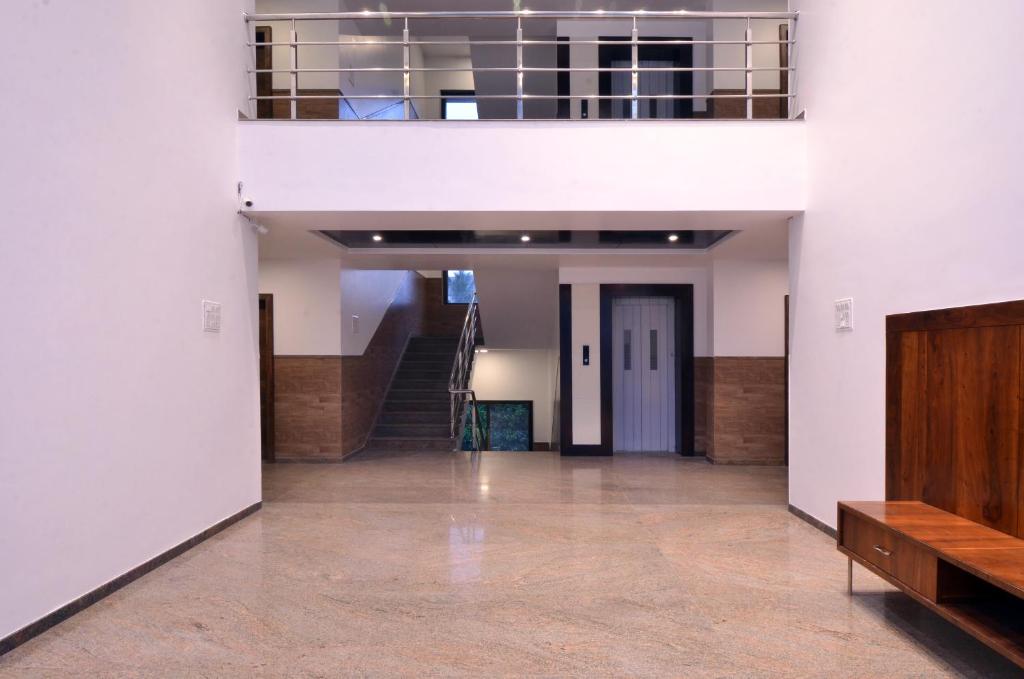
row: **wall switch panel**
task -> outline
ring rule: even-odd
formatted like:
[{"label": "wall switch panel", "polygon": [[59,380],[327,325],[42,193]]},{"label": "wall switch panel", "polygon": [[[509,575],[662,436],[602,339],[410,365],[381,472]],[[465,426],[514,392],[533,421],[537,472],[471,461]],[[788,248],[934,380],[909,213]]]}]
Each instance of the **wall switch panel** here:
[{"label": "wall switch panel", "polygon": [[835,331],[852,331],[853,327],[853,302],[852,298],[847,298],[834,301],[835,323]]},{"label": "wall switch panel", "polygon": [[351,322],[352,334],[357,335],[360,333],[360,317],[357,315],[351,315]]},{"label": "wall switch panel", "polygon": [[221,328],[221,304],[210,300],[202,300],[203,320],[203,330],[207,332],[220,332]]}]

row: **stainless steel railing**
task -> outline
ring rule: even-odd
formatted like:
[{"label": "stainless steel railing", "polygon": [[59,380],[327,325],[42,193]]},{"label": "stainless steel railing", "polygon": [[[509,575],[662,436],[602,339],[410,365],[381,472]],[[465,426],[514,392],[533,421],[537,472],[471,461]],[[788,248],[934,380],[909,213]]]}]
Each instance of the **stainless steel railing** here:
[{"label": "stainless steel railing", "polygon": [[479,319],[478,299],[475,292],[468,306],[461,332],[449,382],[450,406],[450,432],[457,450],[460,445],[468,416],[471,424],[472,442],[475,450],[480,450],[485,440],[478,415],[478,406],[475,394],[470,387]]},{"label": "stainless steel railing", "polygon": [[[617,11],[521,11],[357,12],[246,14],[254,66],[248,70],[253,82],[252,104],[287,102],[288,114],[259,117],[306,118],[299,106],[334,101],[354,112],[353,102],[374,101],[401,103],[403,121],[418,118],[416,103],[445,100],[449,94],[413,92],[413,77],[457,72],[515,74],[514,85],[507,91],[473,92],[473,101],[515,101],[515,119],[526,119],[525,103],[592,100],[629,102],[629,119],[643,118],[640,102],[674,101],[709,102],[742,100],[745,104],[744,118],[755,118],[755,102],[765,100],[778,102],[778,118],[792,118],[796,68],[793,64],[797,12]],[[515,47],[515,65],[489,65],[431,66],[413,64],[413,50],[427,46]],[[593,92],[592,77],[569,92],[529,92],[525,86],[526,75],[545,74],[630,74],[629,93]],[[402,75],[401,91],[391,92],[353,91],[322,92],[300,87],[300,75],[312,76],[365,74]],[[657,93],[641,92],[642,76],[656,73],[701,74],[714,81],[718,74],[743,75],[741,88],[704,87],[708,91]],[[641,63],[642,47],[684,45],[703,49],[705,65],[652,66]],[[605,45],[629,47],[629,66],[573,65],[573,48]],[[367,49],[401,47],[401,65],[340,65],[341,48]],[[373,32],[378,26],[383,35],[347,36],[338,31],[337,40],[300,40],[299,27],[319,22],[345,22],[353,32],[361,25]],[[436,26],[455,20],[470,20],[473,25],[463,40],[432,36],[414,37],[409,22]],[[703,32],[716,33],[721,22],[740,25],[743,39],[693,39],[680,33],[693,32],[683,26],[703,22]],[[307,66],[302,50],[337,46],[340,55],[336,66]],[[569,65],[559,65],[553,53],[543,56],[540,63],[525,63],[523,49],[541,46],[569,48]],[[576,37],[556,35],[561,27],[550,22],[598,22],[609,29],[586,27],[597,36]],[[288,40],[257,40],[258,25],[284,23]],[[778,39],[755,39],[754,22],[778,24]],[[755,91],[755,75],[778,73],[779,87]],[[261,56],[273,55],[268,50],[287,53],[287,68],[261,64]],[[757,60],[755,47],[777,46],[778,58]],[[727,63],[719,48],[741,48],[741,63]],[[524,36],[524,24],[535,26],[545,21],[540,38]],[[287,76],[287,88],[265,84],[276,76]],[[514,33],[514,38],[494,38],[491,34],[502,28]],[[539,116],[544,118],[571,117],[562,114]],[[384,53],[376,57],[386,61]]]}]

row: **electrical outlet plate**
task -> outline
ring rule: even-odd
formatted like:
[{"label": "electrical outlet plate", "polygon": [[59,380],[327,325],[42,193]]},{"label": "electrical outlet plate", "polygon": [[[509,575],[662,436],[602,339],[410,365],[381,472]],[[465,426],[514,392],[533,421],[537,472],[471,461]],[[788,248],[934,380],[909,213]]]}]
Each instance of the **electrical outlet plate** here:
[{"label": "electrical outlet plate", "polygon": [[853,301],[851,297],[834,301],[835,325],[835,331],[853,331]]},{"label": "electrical outlet plate", "polygon": [[207,332],[220,332],[221,328],[221,304],[210,300],[202,300],[203,322],[203,330]]}]

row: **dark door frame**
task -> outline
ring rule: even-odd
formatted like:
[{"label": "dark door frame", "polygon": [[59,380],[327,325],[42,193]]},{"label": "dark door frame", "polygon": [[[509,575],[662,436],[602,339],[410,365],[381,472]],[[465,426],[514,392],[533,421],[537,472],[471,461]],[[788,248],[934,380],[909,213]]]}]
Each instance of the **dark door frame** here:
[{"label": "dark door frame", "polygon": [[[267,403],[263,403],[264,393],[261,385],[261,459],[265,462],[274,462],[276,458],[274,447],[275,435],[274,423],[275,419],[274,342],[273,327],[274,323],[273,308],[273,295],[260,293],[258,297],[258,308],[267,315],[267,329],[266,342],[260,341],[258,346],[260,350],[260,370],[262,374],[265,350],[270,354],[267,363],[267,388],[266,393]],[[262,333],[262,319],[258,319],[260,323],[261,335]]]},{"label": "dark door frame", "polygon": [[572,336],[571,285],[562,283],[559,287],[560,303],[560,422],[561,454],[566,456],[585,455],[613,455],[613,395],[612,302],[615,297],[630,296],[646,296],[669,297],[675,299],[676,409],[676,422],[677,452],[683,456],[695,456],[695,434],[693,284],[601,284],[599,297],[600,381],[601,444],[572,444],[572,354],[573,345]]},{"label": "dark door frame", "polygon": [[[666,45],[647,45],[638,46],[639,60],[648,59],[670,61],[678,68],[693,68],[693,45],[670,44]],[[605,69],[610,68],[613,61],[632,61],[632,49],[628,38],[620,36],[601,36],[600,41],[623,41],[623,45],[600,45],[598,55],[600,68]],[[673,75],[673,88],[676,94],[693,95],[693,73],[689,71],[675,71]],[[693,117],[693,99],[673,99],[673,119],[685,119]],[[625,104],[629,106],[630,100],[600,98],[599,103],[599,115],[601,119],[611,119],[613,106]],[[604,97],[611,96],[611,86],[612,72],[601,70],[599,74],[599,96]],[[693,40],[688,37],[649,37],[645,36],[640,39],[646,41],[666,41]]]}]

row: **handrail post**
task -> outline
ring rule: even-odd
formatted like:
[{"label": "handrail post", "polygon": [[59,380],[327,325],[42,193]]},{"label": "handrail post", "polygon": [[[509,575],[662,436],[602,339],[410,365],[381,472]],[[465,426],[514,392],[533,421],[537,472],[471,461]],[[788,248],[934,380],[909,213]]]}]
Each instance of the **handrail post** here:
[{"label": "handrail post", "polygon": [[787,118],[791,120],[795,118],[795,110],[796,100],[794,96],[796,92],[795,71],[793,68],[794,58],[794,47],[797,30],[797,21],[790,19],[788,25],[787,38],[788,44],[786,45],[787,51],[787,85],[786,99],[787,105]]},{"label": "handrail post", "polygon": [[516,42],[516,49],[517,71],[516,76],[517,80],[516,87],[517,107],[516,116],[518,120],[524,119],[524,109],[523,96],[524,92],[523,53],[523,34],[521,17],[517,17]]},{"label": "handrail post", "polygon": [[411,92],[410,63],[409,24],[408,17],[404,18],[403,35],[403,120],[410,120],[410,90]]},{"label": "handrail post", "polygon": [[290,118],[293,120],[297,119],[297,94],[298,76],[297,72],[298,64],[298,38],[296,28],[296,21],[293,17],[291,21],[290,40],[290,67],[291,71],[290,76]]},{"label": "handrail post", "polygon": [[749,121],[753,119],[753,48],[752,42],[753,36],[750,17],[748,16],[746,20],[745,41],[745,58],[746,80],[745,93],[746,91],[746,117]]},{"label": "handrail post", "polygon": [[638,25],[636,17],[633,17],[631,37],[631,119],[639,119],[639,102],[638,98],[639,90],[639,75],[638,68],[639,64],[638,31]]}]

